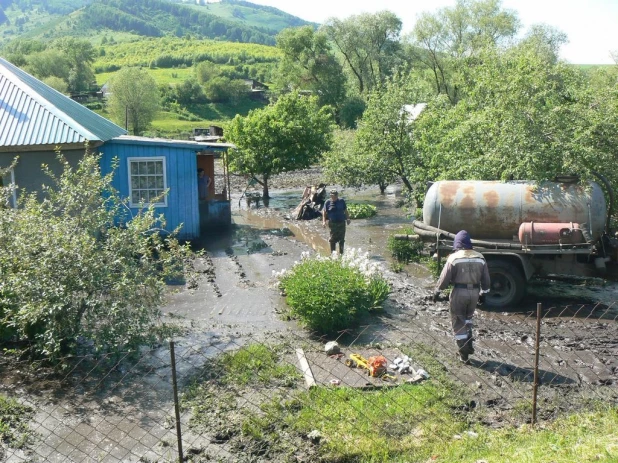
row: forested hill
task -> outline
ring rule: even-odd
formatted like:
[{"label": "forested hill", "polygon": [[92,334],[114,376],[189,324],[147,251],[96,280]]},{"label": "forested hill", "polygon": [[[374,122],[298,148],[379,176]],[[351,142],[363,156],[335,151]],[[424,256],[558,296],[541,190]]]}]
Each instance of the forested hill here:
[{"label": "forested hill", "polygon": [[168,35],[183,36],[189,35],[220,40],[274,45],[277,32],[287,27],[304,25],[310,23],[274,8],[236,0],[223,0],[218,3],[207,3],[203,0],[189,2],[178,0],[0,0],[0,24],[1,44],[19,37],[50,39],[66,35],[90,37],[103,30],[155,37]]}]

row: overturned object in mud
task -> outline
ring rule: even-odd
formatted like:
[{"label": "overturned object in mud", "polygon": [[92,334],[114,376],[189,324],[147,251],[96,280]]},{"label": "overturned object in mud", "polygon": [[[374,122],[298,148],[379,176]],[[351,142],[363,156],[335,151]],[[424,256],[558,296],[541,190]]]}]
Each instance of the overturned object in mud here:
[{"label": "overturned object in mud", "polygon": [[317,186],[307,186],[303,193],[300,204],[294,209],[291,215],[295,220],[311,220],[320,216],[326,199],[326,184],[321,183]]},{"label": "overturned object in mud", "polygon": [[335,341],[330,341],[325,344],[325,351],[327,355],[335,355],[340,353],[341,351],[339,346],[337,342]]}]

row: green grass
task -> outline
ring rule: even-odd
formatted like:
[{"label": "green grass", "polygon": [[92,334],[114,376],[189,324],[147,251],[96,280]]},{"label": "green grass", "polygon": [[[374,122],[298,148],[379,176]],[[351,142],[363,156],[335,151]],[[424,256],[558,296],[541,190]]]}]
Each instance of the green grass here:
[{"label": "green grass", "polygon": [[[380,390],[363,390],[345,387],[317,387],[307,391],[299,386],[296,378],[288,383],[285,391],[272,388],[277,376],[293,378],[293,371],[279,371],[283,364],[282,350],[253,345],[232,353],[228,353],[216,362],[218,379],[192,386],[183,403],[193,410],[192,425],[204,428],[230,439],[232,447],[240,448],[249,455],[253,452],[281,462],[302,445],[301,455],[320,461],[367,463],[390,462],[435,462],[440,463],[485,461],[495,463],[527,462],[532,463],[618,462],[618,414],[616,408],[604,404],[533,427],[526,425],[492,429],[481,424],[481,411],[461,411],[471,398],[469,391],[463,384],[454,383],[446,370],[436,359],[436,354],[422,345],[408,351],[430,374],[430,380],[414,385],[405,384]],[[316,430],[322,438],[318,444],[309,444],[305,436]],[[521,411],[529,412],[529,402],[513,405]],[[252,392],[251,396],[243,395],[240,389]]]},{"label": "green grass", "polygon": [[31,407],[22,405],[14,399],[8,397],[4,395],[0,394],[0,441],[13,448],[23,448],[32,437],[32,433],[28,427],[28,423],[34,413]]},{"label": "green grass", "polygon": [[[211,125],[221,125],[230,120],[237,114],[245,116],[250,110],[264,107],[264,103],[251,100],[246,100],[234,106],[229,104],[219,103],[213,103],[205,104],[188,108],[190,112],[200,118],[200,120],[194,121],[181,120],[178,114],[170,111],[159,111],[148,130],[150,132],[156,132],[159,136],[175,138],[184,137],[191,132],[193,128],[202,127],[207,127]],[[110,115],[104,110],[95,110],[95,112],[106,118],[110,119]],[[123,126],[123,123],[116,122],[117,124]]]},{"label": "green grass", "polygon": [[[293,27],[290,22],[290,16],[285,13],[278,14],[271,12],[258,9],[250,8],[239,5],[233,5],[222,3],[209,3],[206,11],[203,6],[191,5],[191,7],[199,11],[205,11],[225,19],[230,20],[237,21],[241,20],[244,24],[254,27],[263,28],[278,32],[283,29],[289,27]],[[236,10],[236,16],[233,14]]]},{"label": "green grass", "polygon": [[347,206],[348,211],[351,219],[357,219],[368,218],[377,215],[377,209],[374,205],[365,204],[349,203]]},{"label": "green grass", "polygon": [[273,63],[278,61],[282,55],[281,51],[275,47],[271,46],[248,43],[227,42],[204,39],[204,40],[169,37],[161,38],[145,38],[135,41],[104,45],[106,56],[99,56],[93,65],[94,69],[111,65],[120,66],[147,66],[162,55],[166,55],[189,60],[187,64],[191,64],[193,56],[209,57],[217,63],[224,64],[232,57],[237,63],[252,64],[248,62]]},{"label": "green grass", "polygon": [[[194,77],[194,69],[191,67],[187,68],[160,68],[150,69],[146,68],[147,72],[152,76],[158,85],[165,84],[178,84],[190,78]],[[117,72],[107,72],[103,73],[95,74],[97,85],[101,86],[110,80],[111,78]]]},{"label": "green grass", "polygon": [[211,125],[220,125],[230,120],[237,114],[245,116],[251,110],[263,107],[264,103],[254,101],[250,100],[246,100],[237,105],[233,106],[229,104],[219,103],[211,103],[194,106],[187,108],[191,113],[202,119],[198,121],[190,121],[180,120],[178,114],[167,111],[160,111],[151,124],[152,129],[165,136],[190,132],[193,128],[200,127],[207,127]]}]

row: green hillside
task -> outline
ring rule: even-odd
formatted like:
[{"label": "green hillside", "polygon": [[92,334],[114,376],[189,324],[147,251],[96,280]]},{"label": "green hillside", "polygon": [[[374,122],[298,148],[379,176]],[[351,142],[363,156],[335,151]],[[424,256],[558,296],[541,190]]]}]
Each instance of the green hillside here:
[{"label": "green hillside", "polygon": [[308,22],[273,8],[235,0],[225,0],[220,3],[199,5],[194,1],[190,3],[176,0],[0,0],[0,47],[17,38],[30,38],[46,40],[67,36],[83,37],[95,40],[106,34],[122,35],[159,37],[167,36],[207,38],[219,40],[274,45],[275,35],[283,28],[308,24]]},{"label": "green hillside", "polygon": [[178,3],[185,4],[198,11],[207,11],[212,14],[228,20],[241,21],[249,26],[262,30],[268,31],[272,33],[276,33],[288,27],[297,27],[309,24],[312,24],[317,27],[317,24],[310,23],[273,7],[255,4],[241,0],[223,0],[217,3],[207,3],[203,0],[201,5],[197,5],[195,0],[169,0]]}]

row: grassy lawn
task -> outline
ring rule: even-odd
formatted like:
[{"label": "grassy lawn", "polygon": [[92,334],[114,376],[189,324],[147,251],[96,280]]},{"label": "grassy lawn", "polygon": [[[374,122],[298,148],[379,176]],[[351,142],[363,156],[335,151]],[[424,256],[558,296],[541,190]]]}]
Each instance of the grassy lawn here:
[{"label": "grassy lawn", "polygon": [[[195,382],[185,393],[183,400],[184,409],[193,411],[191,425],[199,432],[211,432],[228,440],[233,448],[239,448],[246,456],[257,455],[275,460],[299,454],[308,461],[356,462],[485,462],[498,463],[527,462],[533,463],[618,462],[618,412],[608,404],[595,404],[588,410],[533,427],[529,425],[511,426],[495,429],[482,425],[475,411],[463,410],[470,397],[467,389],[452,382],[448,374],[432,357],[426,347],[415,351],[416,358],[424,355],[422,362],[430,373],[431,379],[415,385],[406,384],[384,389],[366,390],[344,387],[317,387],[307,391],[295,371],[285,368],[284,358],[290,359],[290,352],[280,346],[272,347],[256,344],[222,355],[207,368],[207,377]],[[511,413],[528,415],[529,403],[515,404]],[[312,432],[322,437],[312,443],[306,438]]]},{"label": "grassy lawn", "polygon": [[192,121],[180,120],[178,114],[167,111],[160,111],[151,125],[152,129],[164,136],[170,136],[190,132],[194,128],[203,127],[207,127],[211,125],[220,125],[225,122],[231,120],[236,114],[247,115],[250,110],[264,107],[263,103],[250,100],[246,100],[234,106],[229,104],[217,103],[211,103],[192,106],[187,110],[201,119],[197,121]]},{"label": "grassy lawn", "polygon": [[[194,70],[192,66],[187,68],[160,68],[150,69],[146,68],[147,72],[152,76],[158,85],[167,84],[175,84],[180,83],[194,76]],[[117,72],[108,72],[96,74],[97,85],[101,86],[110,80],[110,78]]]}]

